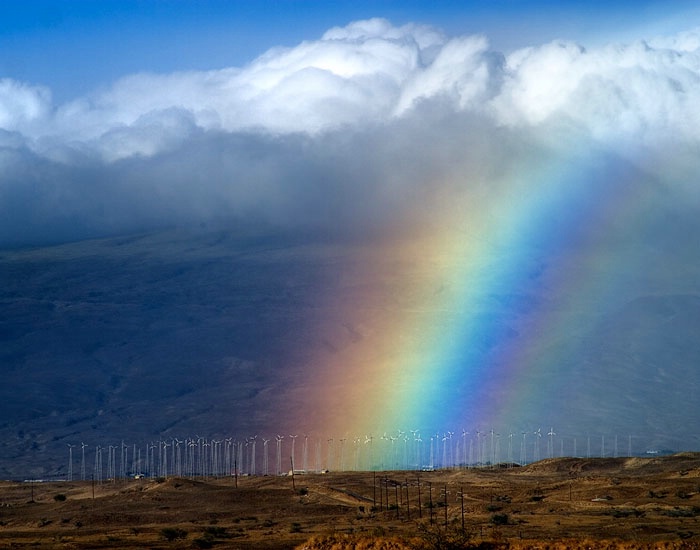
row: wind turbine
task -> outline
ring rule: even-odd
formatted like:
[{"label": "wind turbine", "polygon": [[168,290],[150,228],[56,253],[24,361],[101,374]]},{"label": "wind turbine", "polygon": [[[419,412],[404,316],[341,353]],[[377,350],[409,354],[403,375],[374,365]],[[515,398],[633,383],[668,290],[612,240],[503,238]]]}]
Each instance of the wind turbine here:
[{"label": "wind turbine", "polygon": [[466,438],[469,433],[466,429],[462,429],[462,461],[464,465],[465,469],[468,465],[466,440]]},{"label": "wind turbine", "polygon": [[[405,443],[407,441],[407,437],[405,437],[406,432],[401,429],[397,430],[397,440],[401,440],[403,439]],[[404,447],[403,460],[404,467],[407,467],[407,445],[408,444],[404,443]],[[397,470],[399,462],[397,458],[397,460]]]},{"label": "wind turbine", "polygon": [[[194,478],[196,471],[196,460],[195,456],[197,444],[193,438],[189,438],[185,440],[186,465],[185,469],[188,474],[193,478]],[[148,455],[148,448],[147,453]]]},{"label": "wind turbine", "polygon": [[[156,475],[155,450],[156,446],[153,440],[147,448],[147,454],[150,450],[150,462],[149,460],[150,468],[149,473],[152,478],[157,476]],[[110,448],[110,455],[111,453],[111,445]]]},{"label": "wind turbine", "polygon": [[233,438],[229,437],[224,439],[226,447],[225,448],[225,473],[227,476],[231,474],[232,470],[232,455],[231,457],[232,449],[232,444]]},{"label": "wind turbine", "polygon": [[128,446],[127,447],[122,439],[120,450],[120,474],[122,478],[126,478],[126,466]]},{"label": "wind turbine", "polygon": [[168,467],[167,450],[170,445],[166,442],[168,441],[163,441],[162,444],[163,451],[162,456],[162,476],[167,478],[168,476]]},{"label": "wind turbine", "polygon": [[308,435],[304,435],[303,457],[303,468],[305,472],[308,472]]},{"label": "wind turbine", "polygon": [[262,439],[263,443],[263,475],[266,476],[268,475],[268,465],[269,467],[268,460],[268,444],[270,440],[265,438]]},{"label": "wind turbine", "polygon": [[539,429],[532,434],[535,436],[534,447],[534,461],[536,462],[540,460],[540,440],[542,436],[541,432],[541,428],[537,428]]},{"label": "wind turbine", "polygon": [[475,433],[476,434],[477,450],[477,463],[480,467],[482,464],[482,456],[481,445],[481,441],[480,441],[482,433],[477,429]]},{"label": "wind turbine", "polygon": [[454,453],[452,437],[454,434],[454,432],[448,430],[447,435],[449,452],[448,450],[449,462],[450,468],[454,468],[455,464],[455,460]]},{"label": "wind turbine", "polygon": [[295,441],[298,436],[298,435],[294,434],[296,435],[290,435],[288,436],[292,439],[291,454],[291,464],[293,469],[294,469],[296,465],[295,446]]},{"label": "wind turbine", "polygon": [[508,468],[512,467],[514,461],[513,452],[513,438],[515,434],[511,431],[508,436]]},{"label": "wind turbine", "polygon": [[116,476],[115,467],[115,461],[114,450],[117,448],[109,444],[108,449],[108,479],[114,480]]},{"label": "wind turbine", "polygon": [[255,435],[250,438],[251,446],[251,459],[250,474],[255,476],[257,471],[256,462],[256,451],[257,435]]},{"label": "wind turbine", "polygon": [[85,447],[87,446],[85,443],[81,442],[82,459],[81,460],[81,480],[85,480],[86,478],[85,463]]},{"label": "wind turbine", "polygon": [[423,441],[419,433],[418,433],[416,438],[414,440],[416,444],[416,450],[417,467],[420,471],[423,466],[422,457],[423,445],[422,447]]},{"label": "wind turbine", "polygon": [[406,470],[410,469],[409,443],[409,438],[407,434],[404,434],[403,439],[404,445],[403,462],[405,471]]},{"label": "wind turbine", "polygon": [[71,444],[67,444],[69,451],[68,473],[68,481],[72,481],[73,473],[73,455],[72,451],[75,446]]},{"label": "wind turbine", "polygon": [[556,434],[553,429],[553,427],[550,427],[550,430],[547,435],[548,435],[549,439],[548,444],[549,449],[548,447],[549,458],[553,458],[553,439]]},{"label": "wind turbine", "polygon": [[395,447],[395,442],[397,438],[393,436],[389,436],[389,438],[391,445],[391,469],[397,469],[397,463]]},{"label": "wind turbine", "polygon": [[[381,464],[381,468],[386,470],[387,469],[386,464],[386,443],[383,443],[382,446],[381,459],[382,457]],[[384,442],[388,441],[389,437],[388,437],[386,432],[384,432],[384,434],[379,438]]]},{"label": "wind turbine", "polygon": [[327,441],[327,456],[326,469],[330,471],[332,469],[333,455],[333,442],[334,442],[333,438],[328,438]]},{"label": "wind turbine", "polygon": [[176,456],[176,474],[181,477],[183,473],[182,466],[181,443],[185,443],[177,438],[175,438]]},{"label": "wind turbine", "polygon": [[358,471],[359,469],[359,462],[360,448],[361,438],[357,437],[356,436],[353,440],[354,446],[354,471]]},{"label": "wind turbine", "polygon": [[321,449],[322,443],[320,437],[317,437],[315,443],[314,453],[315,467],[315,471],[320,472],[321,470]]},{"label": "wind turbine", "polygon": [[339,466],[340,471],[345,471],[345,448],[344,450],[346,438],[342,438],[338,441],[340,441],[340,458],[339,460],[340,464],[340,468]]},{"label": "wind turbine", "polygon": [[369,436],[365,435],[365,444],[369,444],[369,450],[370,448],[369,457],[369,468],[370,470],[374,470],[373,459],[373,436],[370,434]]},{"label": "wind turbine", "polygon": [[605,436],[604,433],[601,437],[601,458],[605,457]]},{"label": "wind turbine", "polygon": [[[413,437],[414,446],[414,460],[416,460],[417,454],[416,449],[417,445],[416,444],[417,440],[419,437],[419,430],[417,429],[413,429],[409,430]],[[416,464],[419,466],[419,460]]]},{"label": "wind turbine", "polygon": [[277,475],[281,475],[282,471],[281,469],[282,465],[281,454],[281,444],[284,436],[278,434],[276,437],[276,445],[277,471]]},{"label": "wind turbine", "polygon": [[95,448],[95,459],[93,471],[93,479],[96,479],[100,484],[102,479],[102,470],[101,453],[101,449],[98,444]]}]

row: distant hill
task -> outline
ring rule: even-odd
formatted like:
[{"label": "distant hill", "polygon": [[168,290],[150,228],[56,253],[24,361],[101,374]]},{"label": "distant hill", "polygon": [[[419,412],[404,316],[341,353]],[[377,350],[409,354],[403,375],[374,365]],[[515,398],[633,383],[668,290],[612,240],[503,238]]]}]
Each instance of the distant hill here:
[{"label": "distant hill", "polygon": [[[123,440],[128,444],[195,435],[217,437],[283,433],[299,428],[299,413],[321,379],[311,379],[306,364],[311,354],[334,358],[361,340],[369,347],[382,341],[368,318],[362,327],[347,323],[328,295],[350,303],[357,292],[365,293],[384,308],[392,307],[392,283],[385,280],[356,279],[359,259],[352,244],[268,235],[239,235],[229,230],[170,231],[0,252],[0,358],[3,380],[0,390],[0,478],[60,476],[67,473],[68,444],[109,445]],[[587,433],[598,453],[600,433],[619,434],[619,454],[626,452],[629,434],[634,436],[634,449],[698,448],[695,426],[700,424],[698,361],[700,357],[700,296],[686,292],[640,294],[609,313],[592,328],[554,343],[557,355],[573,354],[564,372],[536,371],[530,385],[546,384],[559,376],[561,391],[544,394],[533,411],[556,417],[558,433],[579,434],[578,453],[586,454]],[[401,265],[403,279],[419,281],[422,268]],[[322,424],[323,418],[306,419],[307,426]],[[607,455],[614,453],[609,437]],[[504,438],[499,452],[506,454]]]}]

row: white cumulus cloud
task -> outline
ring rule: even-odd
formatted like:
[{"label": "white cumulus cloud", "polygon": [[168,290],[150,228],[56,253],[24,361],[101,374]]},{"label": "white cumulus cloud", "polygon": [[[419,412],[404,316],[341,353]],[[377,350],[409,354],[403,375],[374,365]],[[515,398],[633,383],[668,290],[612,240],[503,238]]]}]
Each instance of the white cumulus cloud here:
[{"label": "white cumulus cloud", "polygon": [[62,105],[53,105],[49,89],[5,78],[0,83],[0,227],[6,242],[60,235],[78,236],[216,216],[224,218],[265,218],[291,225],[312,219],[327,226],[371,224],[396,217],[431,196],[448,197],[461,186],[483,186],[496,174],[510,170],[528,149],[594,147],[627,157],[658,177],[670,174],[690,188],[689,174],[696,173],[700,136],[700,31],[692,30],[678,35],[591,48],[563,40],[504,53],[493,50],[485,36],[448,37],[434,28],[413,24],[398,27],[378,18],[329,29],[324,35],[289,48],[273,48],[245,66],[209,71],[127,75],[107,88]]}]

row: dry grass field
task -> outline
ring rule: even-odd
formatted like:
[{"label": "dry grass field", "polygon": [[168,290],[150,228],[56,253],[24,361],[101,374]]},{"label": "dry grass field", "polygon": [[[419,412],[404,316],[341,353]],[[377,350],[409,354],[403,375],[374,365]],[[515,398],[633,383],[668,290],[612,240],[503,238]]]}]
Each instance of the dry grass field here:
[{"label": "dry grass field", "polygon": [[194,480],[181,478],[124,480],[94,484],[88,481],[27,483],[7,482],[0,483],[0,548],[73,549],[124,548],[178,549],[185,548],[266,548],[403,549],[496,548],[511,549],[656,548],[671,549],[700,548],[700,454],[684,453],[667,457],[588,459],[565,458],[545,460],[525,467],[417,472],[359,472],[257,477]]}]

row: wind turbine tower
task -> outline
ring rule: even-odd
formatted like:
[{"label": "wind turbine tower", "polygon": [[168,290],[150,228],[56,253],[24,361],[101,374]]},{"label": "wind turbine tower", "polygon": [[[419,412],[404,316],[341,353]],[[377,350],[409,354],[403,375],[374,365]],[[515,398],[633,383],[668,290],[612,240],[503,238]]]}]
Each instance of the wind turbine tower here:
[{"label": "wind turbine tower", "polygon": [[553,458],[553,454],[554,452],[553,448],[554,442],[553,444],[553,439],[556,434],[553,429],[553,427],[551,427],[549,432],[547,434],[549,438],[548,443],[548,452],[549,458]]},{"label": "wind turbine tower", "polygon": [[73,447],[75,447],[75,445],[68,444],[69,452],[68,473],[68,481],[72,481],[73,473],[73,458],[72,453]]},{"label": "wind turbine tower", "polygon": [[297,463],[296,464],[295,447],[295,442],[298,435],[294,434],[296,435],[290,435],[288,436],[292,439],[291,452],[291,460],[292,468],[295,468]]},{"label": "wind turbine tower", "polygon": [[303,468],[306,473],[308,470],[308,435],[304,434],[303,456]]},{"label": "wind turbine tower", "polygon": [[85,480],[86,478],[85,461],[85,450],[86,444],[81,442],[81,450],[82,454],[81,461],[81,480]]},{"label": "wind turbine tower", "polygon": [[282,471],[282,457],[281,446],[284,436],[278,434],[276,437],[276,448],[277,470],[277,475],[281,475]]},{"label": "wind turbine tower", "polygon": [[541,429],[539,429],[532,434],[536,437],[534,437],[534,461],[537,462],[540,460],[540,441],[542,436],[541,431]]}]

